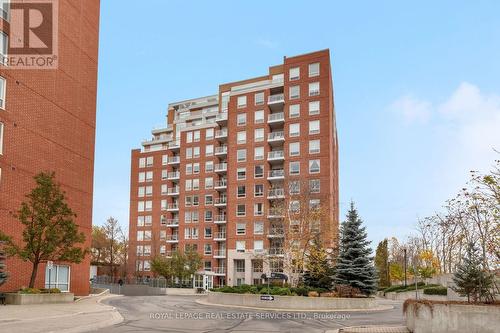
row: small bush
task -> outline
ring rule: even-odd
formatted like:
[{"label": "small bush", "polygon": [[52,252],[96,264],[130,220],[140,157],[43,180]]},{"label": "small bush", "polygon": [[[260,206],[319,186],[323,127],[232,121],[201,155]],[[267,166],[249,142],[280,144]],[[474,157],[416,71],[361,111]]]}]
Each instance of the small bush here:
[{"label": "small bush", "polygon": [[447,294],[447,288],[445,287],[439,286],[435,286],[437,287],[433,287],[425,288],[423,293],[427,295],[441,295],[446,296]]},{"label": "small bush", "polygon": [[40,289],[34,288],[24,288],[20,290],[20,293],[25,294],[39,294],[41,293]]}]

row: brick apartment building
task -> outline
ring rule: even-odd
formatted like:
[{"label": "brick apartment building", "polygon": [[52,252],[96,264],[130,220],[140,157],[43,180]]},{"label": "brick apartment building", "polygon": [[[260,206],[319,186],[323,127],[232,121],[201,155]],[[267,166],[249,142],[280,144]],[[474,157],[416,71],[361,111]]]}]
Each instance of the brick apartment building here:
[{"label": "brick apartment building", "polygon": [[283,246],[286,219],[276,203],[285,202],[287,207],[298,206],[301,192],[308,192],[309,203],[326,208],[326,213],[316,225],[328,247],[335,248],[338,232],[338,146],[333,98],[333,87],[329,49],[293,57],[284,57],[283,64],[270,67],[268,75],[220,85],[218,94],[169,104],[166,127],[152,130],[152,139],[142,143],[142,149],[132,150],[131,165],[130,234],[129,270],[140,276],[155,276],[150,270],[150,259],[157,255],[169,256],[173,251],[194,248],[203,256],[203,267],[195,279],[195,286],[208,288],[212,286],[260,283],[262,273],[286,271],[282,261],[286,250]]},{"label": "brick apartment building", "polygon": [[[69,205],[77,215],[76,222],[86,236],[85,246],[90,247],[91,241],[94,153],[96,114],[97,73],[100,0],[58,0],[58,51],[59,63],[57,69],[15,69],[0,65],[0,229],[20,240],[22,232],[21,224],[11,215],[20,208],[20,204],[35,185],[33,176],[42,171],[54,171],[57,179],[66,193]],[[55,263],[51,276],[51,286],[65,291],[69,290],[78,295],[87,295],[89,291],[89,271],[90,259],[88,255],[81,264]],[[11,291],[28,285],[31,272],[31,263],[11,258],[6,261],[10,277],[0,290]],[[4,7],[0,14],[0,27],[4,56],[9,42],[10,17],[9,7]],[[39,269],[35,287],[44,287],[48,282],[45,263]]]}]

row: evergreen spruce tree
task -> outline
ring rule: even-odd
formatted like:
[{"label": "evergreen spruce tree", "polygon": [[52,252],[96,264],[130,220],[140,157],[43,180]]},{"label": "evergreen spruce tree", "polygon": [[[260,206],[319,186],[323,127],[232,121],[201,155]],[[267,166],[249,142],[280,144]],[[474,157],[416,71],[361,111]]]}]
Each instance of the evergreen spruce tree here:
[{"label": "evergreen spruce tree", "polygon": [[458,265],[452,281],[457,285],[451,288],[462,296],[467,296],[468,302],[472,300],[476,302],[490,295],[489,293],[493,283],[493,276],[483,270],[482,266],[483,260],[479,254],[476,246],[471,242],[467,247],[466,255],[460,265]]},{"label": "evergreen spruce tree", "polygon": [[321,241],[318,237],[313,240],[307,256],[307,261],[305,266],[306,272],[303,277],[304,285],[316,288],[322,288],[330,290],[332,287],[332,282],[333,269],[326,250],[322,245]]},{"label": "evergreen spruce tree", "polygon": [[348,285],[352,287],[357,288],[363,293],[367,295],[371,294],[376,291],[378,277],[371,257],[372,250],[369,246],[370,242],[367,239],[366,227],[362,227],[362,221],[359,217],[352,201],[351,207],[347,215],[347,220],[342,223],[340,231],[340,241],[339,254],[336,267],[335,266],[336,274],[334,280],[336,284],[343,285]]}]

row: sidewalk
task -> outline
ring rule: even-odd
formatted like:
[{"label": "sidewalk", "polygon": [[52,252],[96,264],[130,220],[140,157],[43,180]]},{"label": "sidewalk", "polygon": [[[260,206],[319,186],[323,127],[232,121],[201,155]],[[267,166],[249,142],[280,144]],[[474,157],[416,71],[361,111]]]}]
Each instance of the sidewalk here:
[{"label": "sidewalk", "polygon": [[85,332],[113,325],[122,322],[123,318],[115,308],[101,303],[103,299],[111,297],[121,297],[119,296],[102,295],[100,296],[92,296],[85,298],[73,303],[37,305],[8,305],[4,306],[0,305],[0,331],[5,332],[21,332],[25,333],[46,332],[71,333]]},{"label": "sidewalk", "polygon": [[326,331],[326,333],[411,333],[406,327],[400,326],[395,327],[389,326],[357,326],[355,327],[348,327],[342,328],[338,330],[334,330]]}]

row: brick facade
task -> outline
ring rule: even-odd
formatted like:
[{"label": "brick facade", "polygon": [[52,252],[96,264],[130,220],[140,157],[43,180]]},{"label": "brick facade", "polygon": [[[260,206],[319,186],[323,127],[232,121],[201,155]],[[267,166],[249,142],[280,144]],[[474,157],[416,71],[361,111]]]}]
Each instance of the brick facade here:
[{"label": "brick facade", "polygon": [[[66,193],[69,205],[77,215],[76,222],[86,236],[85,246],[90,248],[92,223],[93,178],[96,110],[99,16],[100,4],[99,0],[59,0],[59,67],[55,70],[38,70],[10,69],[0,66],[0,76],[6,79],[6,105],[4,110],[0,110],[0,122],[4,124],[3,143],[3,152],[0,156],[1,177],[0,182],[0,229],[18,239],[22,234],[21,224],[10,215],[19,209],[21,203],[34,186],[33,176],[42,171],[55,171],[56,178]],[[7,267],[10,277],[0,290],[13,290],[28,285],[31,271],[31,263],[12,258],[7,260]],[[78,295],[87,295],[89,291],[89,273],[90,257],[89,256],[79,265],[70,265],[70,290]],[[40,266],[36,283],[37,287],[43,287],[45,280],[45,265]],[[9,23],[0,19],[5,32]]]}]

